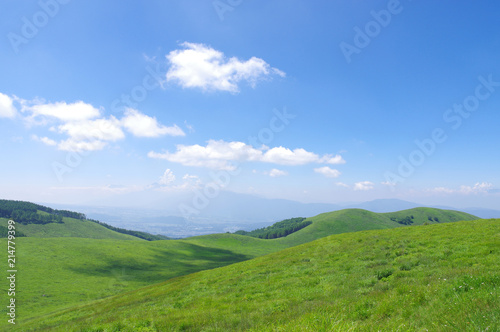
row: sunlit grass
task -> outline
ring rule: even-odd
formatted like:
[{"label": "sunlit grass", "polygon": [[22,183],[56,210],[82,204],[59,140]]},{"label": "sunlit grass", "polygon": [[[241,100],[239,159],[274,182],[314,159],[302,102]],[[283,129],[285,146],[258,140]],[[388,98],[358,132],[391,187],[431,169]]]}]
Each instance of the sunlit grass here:
[{"label": "sunlit grass", "polygon": [[42,329],[47,328],[58,331],[234,331],[242,330],[261,331],[417,331],[496,331],[500,329],[500,220],[473,221],[351,233],[336,235],[229,266],[192,274],[52,315],[25,322],[24,328]]}]

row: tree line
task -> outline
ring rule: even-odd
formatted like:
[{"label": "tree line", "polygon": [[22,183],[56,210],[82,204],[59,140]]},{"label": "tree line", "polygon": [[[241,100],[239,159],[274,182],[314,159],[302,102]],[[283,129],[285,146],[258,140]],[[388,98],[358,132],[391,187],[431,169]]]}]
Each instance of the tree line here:
[{"label": "tree line", "polygon": [[[21,224],[38,224],[59,223],[63,223],[63,217],[68,217],[82,220],[86,218],[84,214],[65,210],[57,210],[44,206],[28,202],[8,200],[0,200],[0,217],[12,219]],[[47,214],[42,214],[37,211],[47,212]]]},{"label": "tree line", "polygon": [[296,232],[313,223],[310,221],[305,221],[306,218],[298,217],[284,220],[267,227],[257,229],[249,232],[242,230],[236,231],[235,234],[250,236],[263,239],[272,239],[284,237],[295,232]]},{"label": "tree line", "polygon": [[137,237],[148,241],[163,240],[170,239],[169,237],[162,235],[155,235],[148,233],[139,231],[129,230],[113,226],[110,225],[100,221],[92,219],[87,219],[87,220],[98,224],[106,228],[116,232],[120,233]]}]

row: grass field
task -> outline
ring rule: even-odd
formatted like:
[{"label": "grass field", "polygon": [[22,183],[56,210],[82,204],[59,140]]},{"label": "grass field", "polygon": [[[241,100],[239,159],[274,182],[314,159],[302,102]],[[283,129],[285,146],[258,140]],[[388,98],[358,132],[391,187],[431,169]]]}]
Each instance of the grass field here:
[{"label": "grass field", "polygon": [[254,259],[224,267],[192,274],[36,319],[24,321],[23,329],[65,331],[265,331],[327,331],[331,330],[374,331],[500,331],[500,220],[479,220],[381,230],[365,231],[335,235]]},{"label": "grass field", "polygon": [[[97,224],[64,217],[65,224],[29,225],[16,225],[29,237],[16,239],[18,276],[17,285],[18,315],[20,323],[26,319],[42,316],[52,312],[93,301],[161,282],[176,277],[204,270],[225,266],[275,252],[333,234],[368,229],[400,228],[404,226],[389,220],[395,214],[378,214],[363,210],[352,209],[323,214],[307,219],[314,222],[305,228],[284,238],[268,240],[233,234],[215,234],[190,238],[182,240],[170,240],[149,242],[127,235],[117,233]],[[461,219],[471,219],[473,216],[454,211],[419,208],[395,213],[397,217],[404,217],[410,214],[414,215],[415,225],[427,222],[429,214],[436,217],[441,221],[453,221]],[[67,237],[77,233],[90,238]],[[3,292],[0,296],[2,303],[8,300]],[[1,251],[0,256],[6,262],[6,251]],[[0,246],[6,247],[6,241],[1,239]],[[1,309],[0,314],[5,314],[6,309]]]},{"label": "grass field", "polygon": [[[227,250],[207,247],[180,241],[153,241],[104,240],[76,238],[18,238],[16,242],[17,288],[16,297],[19,317],[28,317],[43,314],[65,307],[94,300],[170,279],[177,276],[222,266],[248,259],[253,257],[235,253]],[[8,301],[6,292],[2,292],[0,298],[3,304]],[[6,239],[1,239],[0,247],[7,248]],[[0,314],[5,315],[6,309],[2,306]],[[1,259],[7,261],[4,251]]]}]

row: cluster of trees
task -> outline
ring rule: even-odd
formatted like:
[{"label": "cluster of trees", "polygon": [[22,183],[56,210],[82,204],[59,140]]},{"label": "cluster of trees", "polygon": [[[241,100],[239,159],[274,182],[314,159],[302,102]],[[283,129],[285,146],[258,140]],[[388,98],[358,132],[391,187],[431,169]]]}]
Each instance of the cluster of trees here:
[{"label": "cluster of trees", "polygon": [[[14,219],[17,223],[26,224],[33,224],[62,223],[63,221],[62,217],[68,217],[82,220],[85,219],[85,214],[64,210],[58,210],[29,202],[6,200],[0,200],[0,217]],[[48,213],[46,214],[38,213],[39,210]]]},{"label": "cluster of trees", "polygon": [[[7,238],[9,234],[9,230],[7,227],[3,226],[0,225],[0,238]],[[15,237],[26,237],[26,235],[25,234],[18,230],[16,230],[15,233]],[[11,234],[12,236],[12,233]]]},{"label": "cluster of trees", "polygon": [[98,224],[103,226],[104,227],[119,233],[125,234],[137,237],[148,241],[163,240],[169,239],[169,237],[161,235],[155,235],[144,232],[129,230],[117,227],[115,227],[100,221],[92,219],[87,219],[87,220]]},{"label": "cluster of trees", "polygon": [[250,236],[259,238],[264,239],[273,239],[277,238],[284,237],[297,231],[311,224],[311,221],[305,221],[306,218],[298,217],[284,220],[276,223],[270,226],[254,230],[249,232],[242,230],[235,232],[235,234]]},{"label": "cluster of trees", "polygon": [[439,218],[437,217],[430,217],[429,215],[428,220],[431,221],[439,222]]},{"label": "cluster of trees", "polygon": [[407,216],[403,218],[398,218],[394,217],[390,218],[391,220],[403,225],[411,225],[414,221],[413,222],[414,217],[412,214],[411,216]]}]

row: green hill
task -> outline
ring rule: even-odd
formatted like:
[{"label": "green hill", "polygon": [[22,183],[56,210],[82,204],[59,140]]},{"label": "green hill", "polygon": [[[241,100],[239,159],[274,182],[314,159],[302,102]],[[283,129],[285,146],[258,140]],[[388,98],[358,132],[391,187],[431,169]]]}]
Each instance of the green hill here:
[{"label": "green hill", "polygon": [[[46,238],[65,237],[76,237],[96,239],[138,240],[143,240],[134,236],[133,236],[116,232],[96,223],[90,221],[64,217],[62,223],[34,224],[27,224],[27,225],[16,223],[16,230],[21,232],[28,237]],[[0,226],[6,226],[8,219],[4,218],[0,218]]]},{"label": "green hill", "polygon": [[234,331],[240,330],[263,331],[328,331],[332,330],[353,331],[414,331],[421,330],[444,331],[496,331],[500,329],[500,220],[480,220],[350,233],[335,235],[237,264],[172,279],[168,281],[26,322],[21,326],[25,329],[63,331]]},{"label": "green hill", "polygon": [[[395,228],[405,226],[390,218],[398,220],[413,216],[413,221],[412,225],[422,225],[425,223],[437,223],[434,218],[438,219],[440,223],[460,221],[461,220],[473,220],[478,219],[477,217],[463,212],[430,208],[416,208],[397,212],[389,213],[376,213],[360,209],[348,209],[325,213],[304,220],[312,223],[306,227],[283,238],[275,239],[270,241],[279,241],[288,247],[309,242],[329,235],[368,230]],[[428,218],[433,218],[432,222]]]},{"label": "green hill", "polygon": [[[408,228],[391,220],[392,215],[378,214],[363,210],[343,210],[308,218],[312,223],[308,226],[286,237],[270,240],[234,234],[215,234],[179,240],[157,241],[129,241],[138,238],[114,232],[96,223],[63,217],[64,223],[16,225],[17,229],[23,231],[29,237],[17,239],[17,261],[20,273],[19,283],[23,286],[17,295],[19,303],[19,315],[25,319],[136,289],[190,273],[219,267],[265,255],[333,234],[368,229],[399,227]],[[471,216],[459,212],[430,209],[412,209],[413,219],[423,223],[429,213],[445,222],[444,212],[450,219],[467,218]],[[0,253],[0,259],[6,261],[6,251]],[[0,239],[0,247],[6,247],[5,239]],[[5,301],[6,294],[0,294],[0,300]],[[411,212],[402,211],[401,217]],[[87,238],[76,238],[79,234]],[[4,313],[6,309],[1,309],[0,314]]]}]

